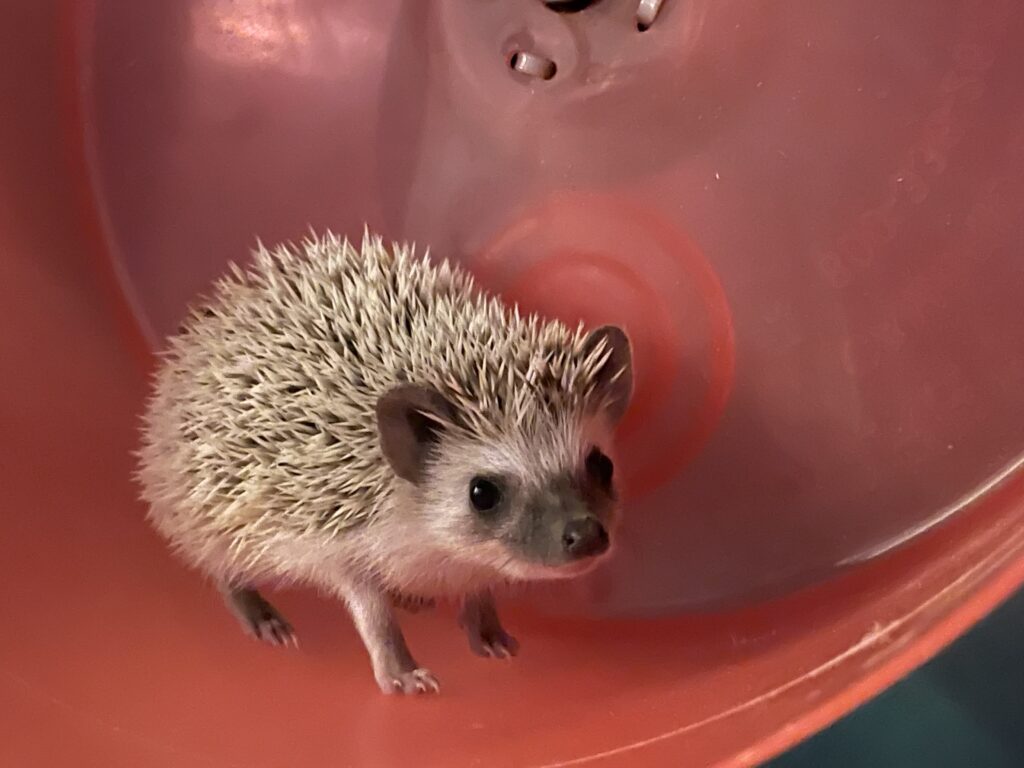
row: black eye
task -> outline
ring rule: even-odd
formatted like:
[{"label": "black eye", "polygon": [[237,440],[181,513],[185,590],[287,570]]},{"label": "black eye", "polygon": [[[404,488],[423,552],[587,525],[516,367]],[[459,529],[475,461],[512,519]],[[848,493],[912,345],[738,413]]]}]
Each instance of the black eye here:
[{"label": "black eye", "polygon": [[614,467],[613,463],[609,457],[603,453],[600,449],[595,447],[588,454],[585,461],[585,465],[588,475],[594,479],[604,488],[610,488],[612,482]]},{"label": "black eye", "polygon": [[499,488],[493,481],[483,478],[473,478],[470,484],[470,500],[474,508],[480,512],[487,512],[493,510],[498,504],[501,498],[501,493]]}]

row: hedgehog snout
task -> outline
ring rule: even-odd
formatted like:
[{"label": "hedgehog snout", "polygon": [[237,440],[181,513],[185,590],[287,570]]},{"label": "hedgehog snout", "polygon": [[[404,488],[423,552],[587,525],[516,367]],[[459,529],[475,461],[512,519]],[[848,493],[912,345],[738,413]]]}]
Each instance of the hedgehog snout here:
[{"label": "hedgehog snout", "polygon": [[571,558],[578,559],[597,556],[604,553],[609,547],[609,534],[605,527],[595,518],[591,516],[572,519],[565,525],[561,540],[564,552]]}]

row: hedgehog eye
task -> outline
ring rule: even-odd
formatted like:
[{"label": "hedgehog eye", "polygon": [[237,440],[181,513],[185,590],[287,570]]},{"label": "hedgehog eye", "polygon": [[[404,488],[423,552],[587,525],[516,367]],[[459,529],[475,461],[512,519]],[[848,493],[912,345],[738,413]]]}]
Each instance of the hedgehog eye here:
[{"label": "hedgehog eye", "polygon": [[594,446],[585,459],[585,467],[588,475],[599,483],[603,488],[608,489],[611,487],[614,469],[614,465],[611,459],[598,448]]},{"label": "hedgehog eye", "polygon": [[488,512],[493,510],[498,504],[501,498],[501,492],[499,488],[493,481],[486,478],[476,477],[471,481],[469,494],[472,505],[479,512]]}]

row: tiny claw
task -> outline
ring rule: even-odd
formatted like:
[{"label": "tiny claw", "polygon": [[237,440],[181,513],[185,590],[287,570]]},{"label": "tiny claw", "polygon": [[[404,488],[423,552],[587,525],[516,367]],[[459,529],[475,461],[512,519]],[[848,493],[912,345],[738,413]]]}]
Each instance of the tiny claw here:
[{"label": "tiny claw", "polygon": [[437,693],[440,689],[439,683],[427,669],[418,668],[406,672],[402,672],[388,678],[388,684],[381,687],[385,694],[399,693],[410,695]]},{"label": "tiny claw", "polygon": [[470,640],[470,650],[475,654],[481,657],[487,658],[490,654],[486,645],[478,639],[471,637]]},{"label": "tiny claw", "polygon": [[471,636],[470,642],[471,650],[482,657],[500,659],[509,659],[517,655],[519,648],[519,642],[514,638],[503,631],[487,637],[477,637]]},{"label": "tiny claw", "polygon": [[440,689],[439,683],[437,681],[431,674],[423,670],[423,674],[419,676],[420,682],[423,692],[429,692],[438,693]]},{"label": "tiny claw", "polygon": [[510,657],[510,653],[508,649],[502,646],[498,645],[492,645],[491,650],[494,657],[502,659],[507,659]]},{"label": "tiny claw", "polygon": [[260,641],[278,647],[293,645],[297,648],[297,641],[293,628],[276,609],[255,590],[250,588],[232,588],[225,591],[224,595],[228,607],[240,622],[246,634]]}]

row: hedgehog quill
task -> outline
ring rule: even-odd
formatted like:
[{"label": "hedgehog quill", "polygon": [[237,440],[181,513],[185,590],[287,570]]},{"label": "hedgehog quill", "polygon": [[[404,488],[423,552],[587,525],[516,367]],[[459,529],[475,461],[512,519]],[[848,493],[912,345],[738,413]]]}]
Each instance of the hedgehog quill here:
[{"label": "hedgehog quill", "polygon": [[366,233],[360,247],[331,233],[271,249],[258,245],[250,269],[235,267],[197,304],[163,351],[144,418],[138,475],[150,522],[185,562],[213,579],[246,632],[274,645],[295,643],[292,626],[257,590],[269,581],[313,585],[344,601],[368,652],[376,681],[384,693],[425,693],[439,690],[438,679],[415,659],[403,636],[394,610],[440,599],[457,601],[471,650],[485,656],[514,656],[519,644],[501,626],[494,600],[494,590],[510,582],[567,578],[583,574],[608,551],[618,518],[611,440],[633,394],[631,342],[621,329],[609,325],[588,331],[518,313],[476,287],[467,271]]}]

